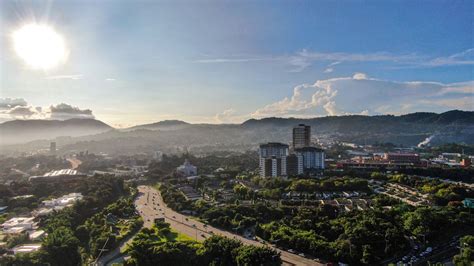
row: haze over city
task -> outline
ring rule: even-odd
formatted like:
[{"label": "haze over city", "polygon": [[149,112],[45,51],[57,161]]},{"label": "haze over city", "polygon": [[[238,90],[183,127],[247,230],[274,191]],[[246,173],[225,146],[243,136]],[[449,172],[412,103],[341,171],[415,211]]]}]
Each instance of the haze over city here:
[{"label": "haze over city", "polygon": [[0,266],[362,266],[474,266],[474,33],[474,1],[462,0],[259,0],[100,0],[0,0]]},{"label": "haze over city", "polygon": [[[167,1],[161,2],[138,1],[90,1],[85,4],[81,1],[2,1],[0,26],[1,121],[17,119],[37,119],[96,118],[115,127],[123,127],[169,119],[177,119],[195,123],[239,123],[251,118],[275,117],[312,117],[351,114],[373,115],[382,114],[403,114],[421,111],[438,113],[453,109],[474,110],[472,22],[472,5],[469,1],[399,2],[331,2],[327,1],[301,2],[280,1],[276,3],[262,2]],[[19,30],[28,25],[43,26],[57,35],[61,47],[51,54],[42,53],[46,64],[28,62],[18,49],[20,40],[33,44],[38,35],[18,37]],[[27,56],[36,56],[26,44]]]}]

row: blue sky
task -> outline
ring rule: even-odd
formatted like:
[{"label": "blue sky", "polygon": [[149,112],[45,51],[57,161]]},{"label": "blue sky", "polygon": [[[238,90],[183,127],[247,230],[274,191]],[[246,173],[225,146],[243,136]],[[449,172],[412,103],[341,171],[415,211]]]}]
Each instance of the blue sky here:
[{"label": "blue sky", "polygon": [[[1,11],[0,119],[29,118],[51,118],[58,109],[72,116],[92,116],[116,126],[126,126],[168,119],[180,119],[191,122],[224,123],[240,122],[246,119],[273,116],[311,117],[324,115],[402,113],[417,111],[441,112],[452,109],[474,110],[474,68],[473,17],[474,3],[470,1],[19,1],[1,1]],[[11,33],[23,25],[34,21],[50,25],[63,36],[70,52],[67,62],[50,71],[28,69],[11,48]],[[62,103],[61,108],[50,108]]]}]

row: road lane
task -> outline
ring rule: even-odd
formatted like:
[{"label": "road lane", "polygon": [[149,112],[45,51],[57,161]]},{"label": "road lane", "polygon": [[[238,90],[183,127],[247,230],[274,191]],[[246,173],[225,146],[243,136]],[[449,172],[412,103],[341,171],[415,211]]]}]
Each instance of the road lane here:
[{"label": "road lane", "polygon": [[[155,218],[164,218],[165,222],[169,223],[171,227],[177,231],[186,235],[198,241],[202,241],[214,234],[219,235],[238,240],[245,244],[259,246],[264,246],[265,244],[245,238],[239,235],[210,226],[174,211],[166,206],[158,190],[149,186],[139,186],[139,195],[136,199],[135,204],[140,214],[143,218],[145,227],[151,227]],[[325,265],[314,261],[280,249],[275,249],[281,253],[281,258],[285,265]]]}]

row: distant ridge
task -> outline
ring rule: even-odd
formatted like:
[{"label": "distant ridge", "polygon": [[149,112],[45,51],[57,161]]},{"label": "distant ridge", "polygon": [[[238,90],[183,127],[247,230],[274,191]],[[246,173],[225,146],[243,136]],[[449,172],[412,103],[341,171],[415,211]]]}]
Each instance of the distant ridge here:
[{"label": "distant ridge", "polygon": [[100,133],[113,129],[113,128],[101,121],[93,119],[76,119],[60,120],[18,120],[8,121],[0,124],[0,143],[5,144],[11,144],[25,142],[40,139],[53,139],[60,136],[72,136],[70,137],[82,136]]},{"label": "distant ridge", "polygon": [[129,130],[145,129],[152,130],[163,129],[167,130],[172,129],[176,129],[184,127],[190,125],[192,125],[188,123],[180,120],[165,120],[157,122],[148,124],[139,125],[135,126],[125,129],[126,131]]},{"label": "distant ridge", "polygon": [[333,116],[329,116],[313,118],[285,118],[273,117],[258,119],[250,119],[242,123],[242,126],[249,126],[249,127],[258,125],[269,126],[284,126],[293,125],[299,123],[315,124],[320,123],[379,123],[383,122],[390,123],[400,123],[407,122],[411,123],[450,124],[474,124],[474,111],[451,110],[440,114],[428,112],[417,112],[399,116],[389,115],[381,115],[371,116],[355,115]]},{"label": "distant ridge", "polygon": [[[195,151],[222,150],[238,150],[242,151],[254,148],[260,143],[270,141],[287,142],[291,140],[291,130],[293,126],[303,123],[311,126],[314,136],[328,140],[365,144],[390,142],[398,145],[415,146],[428,138],[434,143],[459,143],[474,144],[474,111],[466,111],[454,110],[438,114],[427,112],[421,112],[402,115],[384,115],[368,116],[358,115],[330,116],[304,119],[298,118],[278,118],[274,117],[259,119],[250,119],[240,124],[193,124],[178,120],[168,120],[116,130],[101,121],[90,119],[75,119],[63,121],[45,120],[21,120],[6,122],[0,125],[0,144],[8,144],[23,143],[34,140],[49,140],[61,136],[72,136],[68,140],[62,139],[62,145],[68,144],[70,149],[87,149],[91,151],[111,153],[136,153],[147,152],[151,153],[155,150],[166,152],[176,152],[179,147],[189,147]],[[36,146],[31,143],[29,147],[45,147],[44,141]],[[13,152],[19,151],[20,147],[12,147]]]}]

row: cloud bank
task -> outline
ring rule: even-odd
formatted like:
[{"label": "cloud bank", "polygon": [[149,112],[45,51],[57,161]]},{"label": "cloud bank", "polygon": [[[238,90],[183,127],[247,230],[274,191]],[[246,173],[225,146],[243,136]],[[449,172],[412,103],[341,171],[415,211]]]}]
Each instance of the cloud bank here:
[{"label": "cloud bank", "polygon": [[220,123],[224,122],[237,123],[250,118],[281,117],[291,117],[308,118],[322,116],[355,115],[403,114],[418,111],[441,112],[454,109],[474,111],[474,81],[446,84],[438,82],[422,81],[409,81],[403,82],[371,78],[367,74],[358,72],[349,77],[342,77],[320,80],[312,84],[300,84],[292,89],[289,96],[261,107],[250,113],[243,115],[238,115],[236,110],[230,109],[216,115],[214,120]]},{"label": "cloud bank", "polygon": [[474,81],[459,83],[446,84],[435,82],[416,81],[402,82],[370,78],[364,73],[356,73],[351,77],[342,77],[316,81],[314,84],[304,84],[296,86],[293,90],[291,96],[257,109],[250,116],[256,118],[274,116],[291,117],[306,117],[328,115],[367,114],[399,114],[418,111],[437,111],[441,112],[450,109],[474,110]]},{"label": "cloud bank", "polygon": [[333,62],[328,64],[323,73],[329,73],[333,72],[336,65],[349,62],[386,62],[391,63],[394,68],[426,68],[461,65],[474,65],[474,47],[451,55],[436,57],[423,55],[419,55],[415,53],[403,54],[397,54],[385,52],[361,53],[333,52],[317,52],[304,49],[293,54],[287,55],[265,56],[260,55],[239,57],[229,57],[209,58],[194,60],[195,63],[212,64],[237,63],[247,63],[267,61],[279,62],[291,66],[290,72],[300,72],[311,66],[316,62]]},{"label": "cloud bank", "polygon": [[83,109],[67,104],[63,103],[56,105],[52,105],[48,107],[42,107],[38,106],[36,107],[29,105],[25,99],[19,98],[0,98],[0,121],[4,121],[16,119],[41,119],[64,120],[76,118],[83,119],[87,118],[91,119],[95,118],[90,109]]}]

